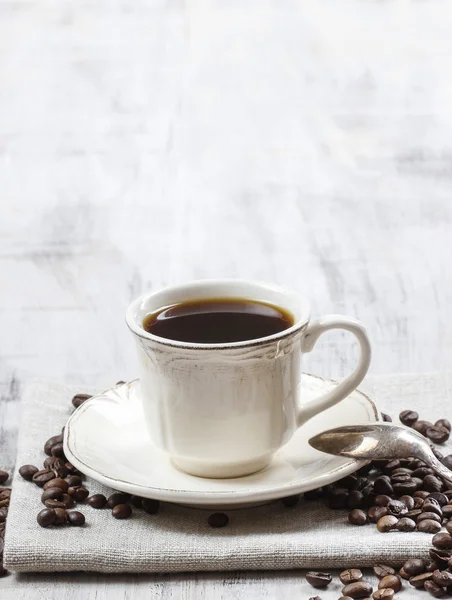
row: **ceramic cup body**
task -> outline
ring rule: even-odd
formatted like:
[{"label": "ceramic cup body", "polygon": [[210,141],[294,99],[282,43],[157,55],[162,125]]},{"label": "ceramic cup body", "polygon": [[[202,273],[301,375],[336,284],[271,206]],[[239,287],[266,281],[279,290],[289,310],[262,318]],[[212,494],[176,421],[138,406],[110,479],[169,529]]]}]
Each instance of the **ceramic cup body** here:
[{"label": "ceramic cup body", "polygon": [[[206,477],[235,477],[248,474],[264,468],[278,449],[288,441],[296,429],[310,417],[340,400],[356,387],[367,371],[370,349],[366,361],[361,360],[359,377],[344,391],[333,398],[324,397],[303,408],[300,382],[302,352],[308,351],[322,331],[343,325],[344,319],[351,327],[358,327],[366,341],[367,337],[360,323],[341,317],[335,317],[335,326],[318,322],[311,328],[309,304],[298,295],[274,286],[252,282],[224,280],[205,280],[168,288],[141,296],[127,310],[126,321],[135,338],[139,360],[143,407],[148,429],[154,443],[170,454],[173,462],[178,468],[191,474]],[[269,302],[287,310],[294,316],[294,325],[280,333],[264,338],[242,342],[218,344],[202,344],[173,341],[150,334],[143,329],[143,320],[146,315],[167,306],[186,301],[217,297],[239,297]]]}]

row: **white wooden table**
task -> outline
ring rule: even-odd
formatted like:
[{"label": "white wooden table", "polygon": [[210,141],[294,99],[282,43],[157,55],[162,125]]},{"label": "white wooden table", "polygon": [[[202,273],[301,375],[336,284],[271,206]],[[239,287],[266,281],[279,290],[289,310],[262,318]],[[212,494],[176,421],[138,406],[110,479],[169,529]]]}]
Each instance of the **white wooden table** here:
[{"label": "white wooden table", "polygon": [[[315,314],[334,311],[356,316],[368,325],[374,345],[373,373],[452,369],[452,86],[450,77],[452,9],[450,1],[280,0],[237,2],[226,0],[97,0],[0,0],[0,468],[13,469],[22,384],[32,375],[105,386],[136,375],[134,350],[122,316],[129,301],[144,290],[194,278],[224,276],[272,280],[310,295]],[[80,575],[26,576],[0,583],[13,598],[123,599],[130,598],[293,598],[299,589],[300,574],[266,572],[145,577]],[[335,376],[346,372],[355,353],[350,339],[333,333],[310,358],[309,370]]]}]

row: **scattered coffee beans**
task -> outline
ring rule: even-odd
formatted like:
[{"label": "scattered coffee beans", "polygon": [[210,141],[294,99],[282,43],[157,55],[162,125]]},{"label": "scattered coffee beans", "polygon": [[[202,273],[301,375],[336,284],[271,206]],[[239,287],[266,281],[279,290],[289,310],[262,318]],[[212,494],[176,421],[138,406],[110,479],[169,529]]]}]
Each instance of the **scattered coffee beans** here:
[{"label": "scattered coffee beans", "polygon": [[96,509],[98,509],[102,508],[106,505],[107,501],[107,498],[102,494],[95,494],[89,497],[88,496],[87,502],[90,506]]},{"label": "scattered coffee beans", "polygon": [[82,393],[80,393],[75,395],[72,399],[72,403],[75,408],[77,408],[82,405],[85,401],[92,397],[91,395]]},{"label": "scattered coffee beans", "polygon": [[[157,500],[145,498],[142,499],[142,507],[145,512],[149,514],[157,514],[159,510],[160,504],[161,503]],[[221,513],[216,513],[219,514],[223,514]]]},{"label": "scattered coffee beans", "polygon": [[37,520],[38,524],[42,527],[47,527],[53,524],[55,524],[54,523],[56,519],[56,515],[55,510],[48,508],[47,508],[40,511],[37,516]]},{"label": "scattered coffee beans", "polygon": [[368,521],[366,513],[362,510],[358,509],[353,509],[349,514],[348,518],[350,523],[356,525],[365,525]]},{"label": "scattered coffee beans", "polygon": [[128,496],[122,493],[118,492],[111,494],[108,498],[107,503],[107,507],[112,509],[117,505],[126,503],[128,499]]},{"label": "scattered coffee beans", "polygon": [[433,546],[440,549],[452,549],[452,537],[449,533],[438,533],[433,537],[432,542]]},{"label": "scattered coffee beans", "polygon": [[131,516],[132,512],[132,507],[128,504],[117,504],[113,507],[112,512],[112,516],[117,519],[127,519]]},{"label": "scattered coffee beans", "polygon": [[19,470],[19,474],[21,475],[24,480],[31,481],[32,479],[34,474],[38,472],[38,468],[32,465],[23,465]]},{"label": "scattered coffee beans", "polygon": [[395,570],[391,566],[382,564],[376,564],[373,568],[374,575],[379,579],[381,579],[386,576],[389,575],[393,575],[395,574]]},{"label": "scattered coffee beans", "polygon": [[66,508],[58,507],[54,509],[56,517],[54,524],[54,525],[58,526],[66,524],[68,519]]},{"label": "scattered coffee beans", "polygon": [[38,471],[33,475],[32,480],[38,487],[42,487],[49,481],[53,479],[55,479],[55,474],[50,470],[41,470],[39,471]]},{"label": "scattered coffee beans", "polygon": [[442,597],[444,593],[444,589],[438,585],[432,580],[427,580],[424,584],[424,589],[430,593],[434,597],[438,598]]},{"label": "scattered coffee beans", "polygon": [[417,412],[409,410],[404,410],[406,411],[402,411],[399,415],[399,419],[401,423],[409,427],[413,426],[414,423],[418,420],[419,416]]},{"label": "scattered coffee beans", "polygon": [[401,587],[401,582],[400,578],[396,575],[387,575],[380,580],[378,586],[379,589],[388,588],[390,588],[396,592],[400,591]]},{"label": "scattered coffee beans", "polygon": [[287,507],[293,507],[297,505],[299,500],[299,495],[291,495],[293,496],[286,497],[281,500],[282,504]]},{"label": "scattered coffee beans", "polygon": [[355,569],[351,568],[341,572],[339,576],[341,582],[345,585],[363,580],[363,575],[360,569]]},{"label": "scattered coffee beans", "polygon": [[[77,511],[71,511],[67,513],[67,518],[69,523],[73,526],[80,526],[84,525],[85,521],[85,517],[81,512]],[[115,517],[118,518],[125,518],[123,517]]]},{"label": "scattered coffee beans", "polygon": [[316,588],[321,589],[325,588],[332,582],[332,577],[330,573],[324,572],[317,572],[311,571],[306,574],[306,579],[310,585]]},{"label": "scattered coffee beans", "polygon": [[[214,513],[209,516],[207,521],[210,526],[215,528],[219,528],[224,527],[229,523],[229,517],[224,513]],[[143,502],[143,509],[144,507],[144,500]]]},{"label": "scattered coffee beans", "polygon": [[394,598],[394,594],[395,594],[394,590],[390,588],[382,588],[384,589],[379,589],[374,592],[372,596],[373,600],[391,600]]},{"label": "scattered coffee beans", "polygon": [[368,597],[372,594],[372,586],[368,582],[360,581],[347,585],[342,589],[342,593],[344,596],[348,596],[354,599],[359,599],[363,598]]}]

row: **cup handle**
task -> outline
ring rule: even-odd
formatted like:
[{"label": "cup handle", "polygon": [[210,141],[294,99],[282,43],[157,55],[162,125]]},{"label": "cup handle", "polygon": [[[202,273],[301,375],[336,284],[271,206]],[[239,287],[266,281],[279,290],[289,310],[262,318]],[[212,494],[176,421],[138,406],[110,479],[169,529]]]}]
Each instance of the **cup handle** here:
[{"label": "cup handle", "polygon": [[371,356],[371,349],[369,340],[363,324],[354,319],[339,315],[326,315],[309,323],[301,342],[301,352],[308,352],[312,351],[320,335],[326,331],[334,329],[343,329],[352,333],[356,336],[360,346],[360,354],[357,366],[351,374],[336,385],[333,389],[319,397],[312,400],[305,405],[299,408],[297,416],[297,426],[299,427],[314,416],[338,403],[346,397],[361,383],[369,368]]}]

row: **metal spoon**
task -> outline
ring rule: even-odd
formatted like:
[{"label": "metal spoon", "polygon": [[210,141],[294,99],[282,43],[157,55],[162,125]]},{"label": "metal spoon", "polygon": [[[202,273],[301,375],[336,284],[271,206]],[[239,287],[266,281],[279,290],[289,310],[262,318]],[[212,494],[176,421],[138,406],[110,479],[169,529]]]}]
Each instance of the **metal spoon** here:
[{"label": "metal spoon", "polygon": [[425,462],[438,475],[447,481],[452,486],[452,471],[445,467],[434,455],[426,439],[419,433],[412,429],[403,426],[390,423],[374,423],[376,424],[344,426],[325,431],[311,438],[308,443],[314,448],[329,454],[360,459],[390,459],[415,457]]}]

